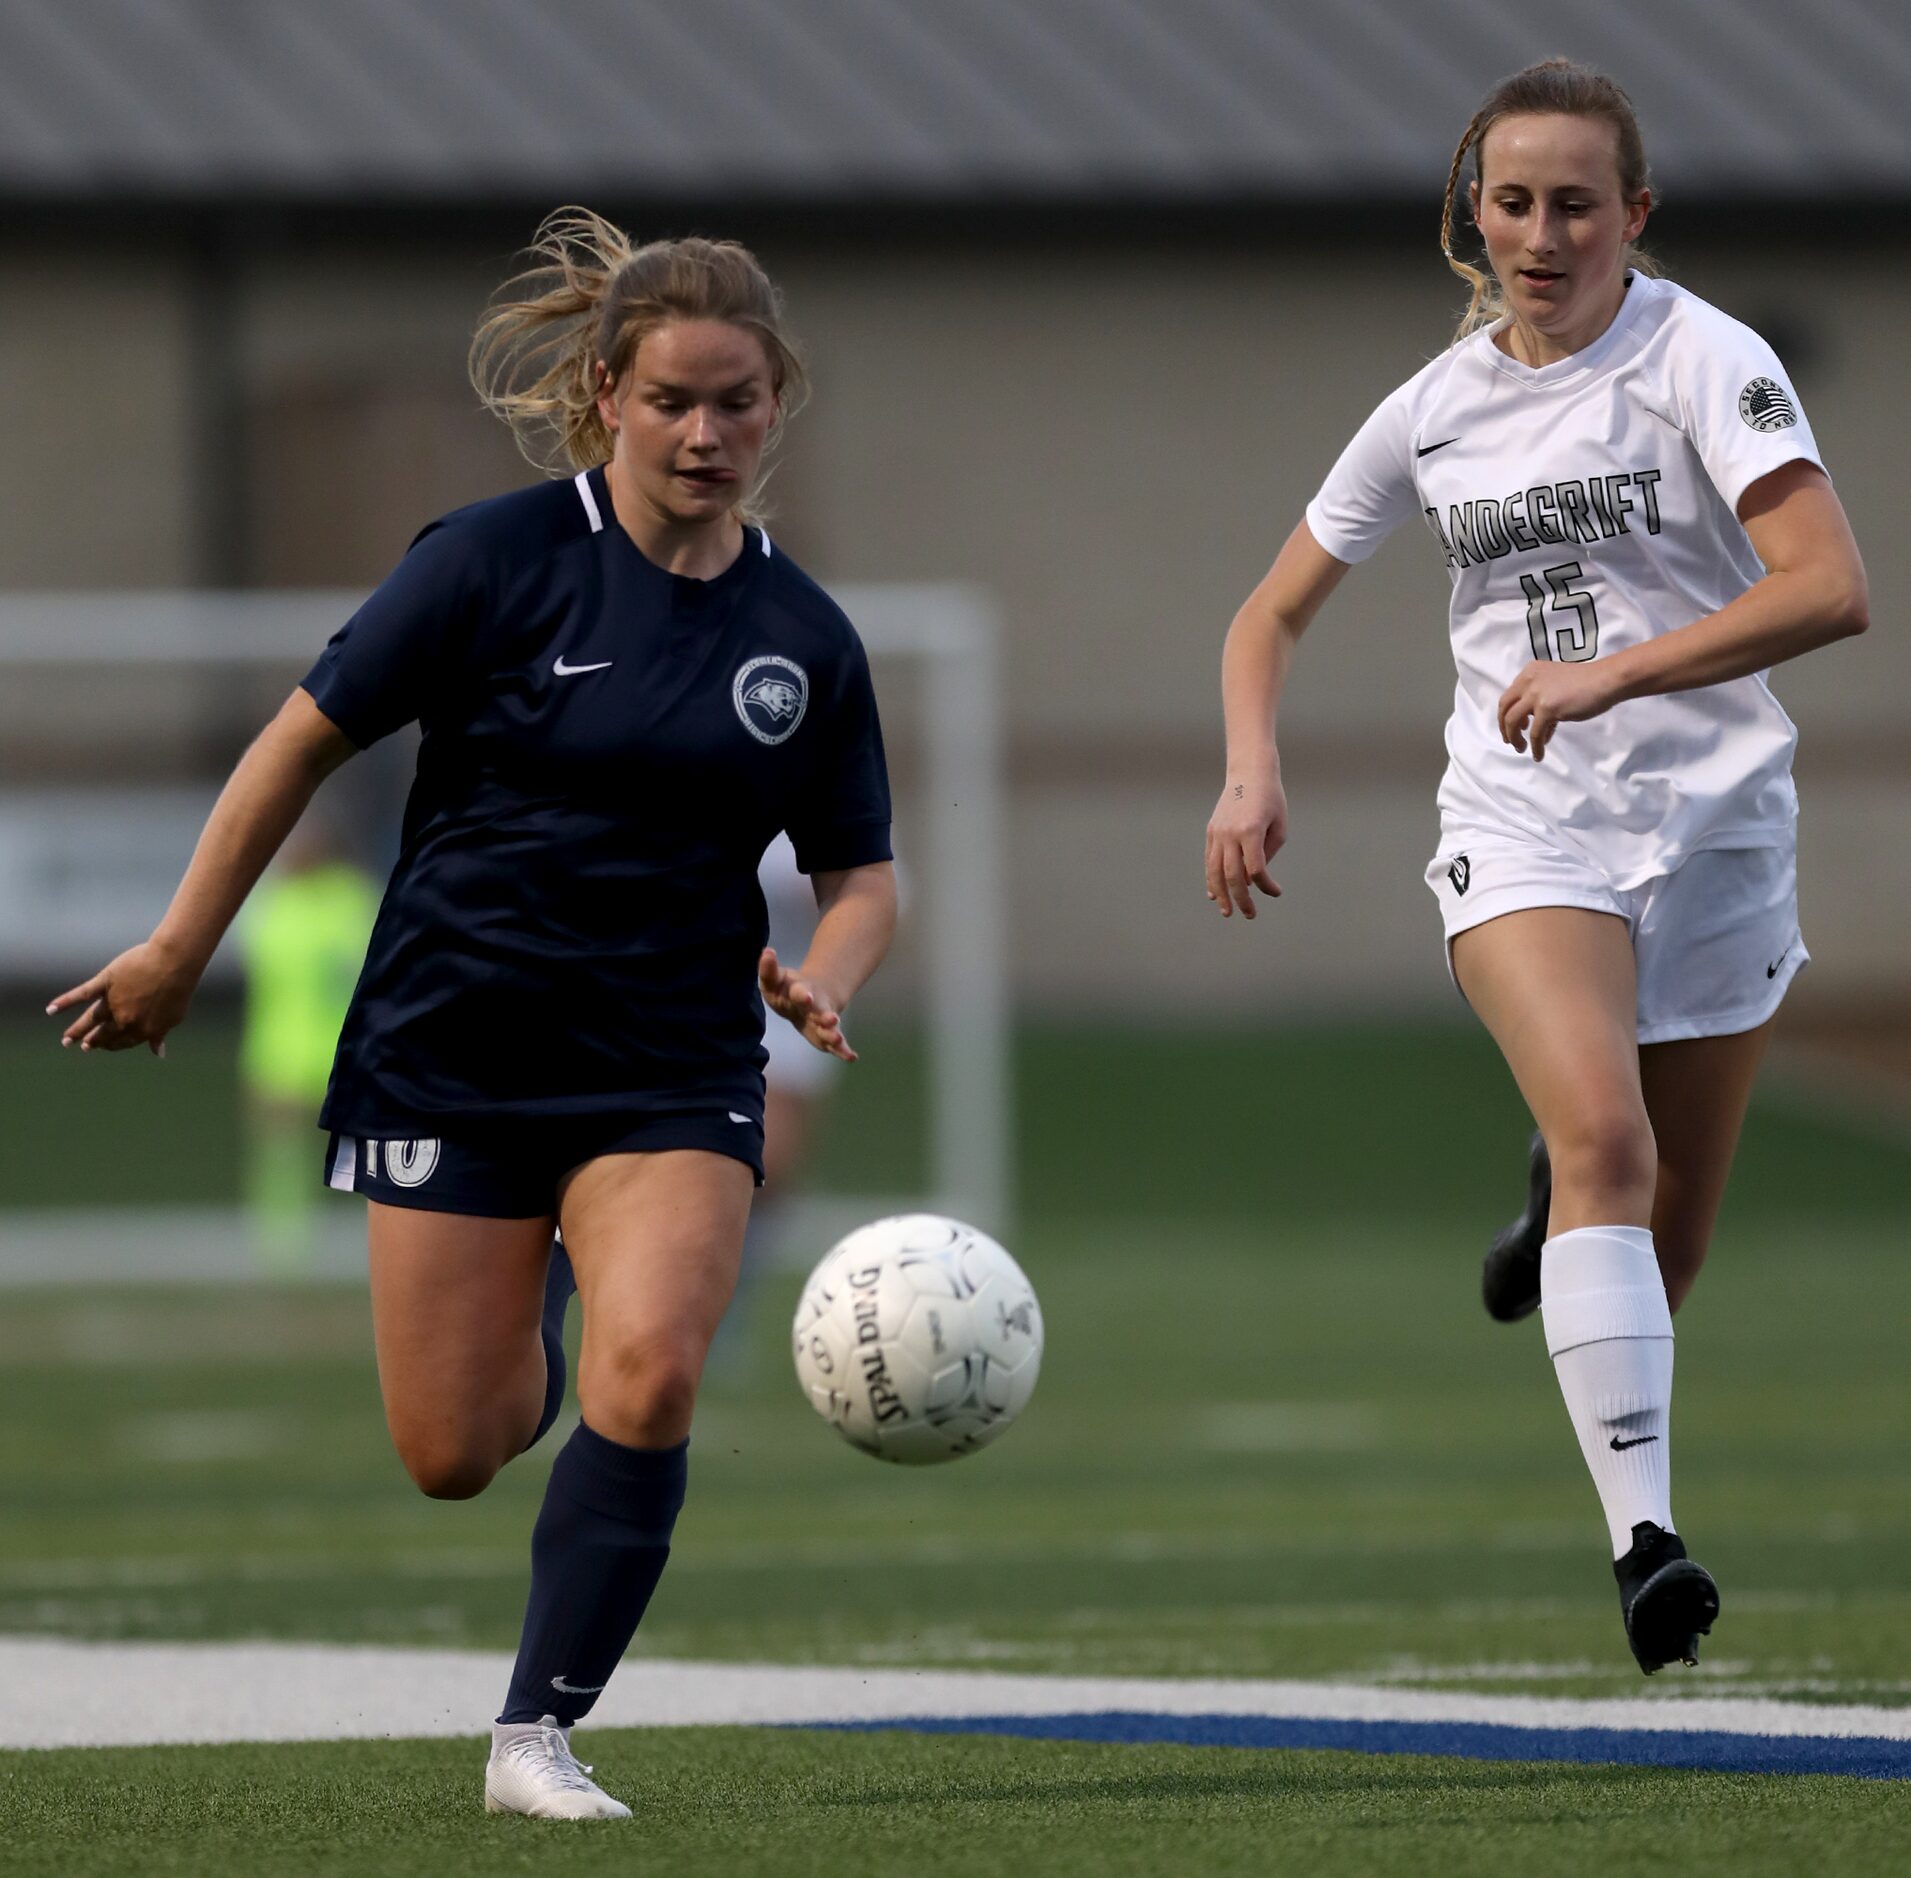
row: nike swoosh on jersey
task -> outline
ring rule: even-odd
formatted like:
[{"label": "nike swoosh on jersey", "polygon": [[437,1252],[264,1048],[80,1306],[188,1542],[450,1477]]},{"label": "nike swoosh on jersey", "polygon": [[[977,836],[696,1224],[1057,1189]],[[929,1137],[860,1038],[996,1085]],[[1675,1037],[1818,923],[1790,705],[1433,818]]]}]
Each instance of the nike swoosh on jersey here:
[{"label": "nike swoosh on jersey", "polygon": [[1416,448],[1416,457],[1421,458],[1436,451],[1443,449],[1460,440],[1459,437],[1454,437],[1433,445]]},{"label": "nike swoosh on jersey", "polygon": [[553,670],[556,675],[563,676],[575,675],[608,668],[614,662],[610,661],[583,665],[568,665],[561,654],[554,664]]}]

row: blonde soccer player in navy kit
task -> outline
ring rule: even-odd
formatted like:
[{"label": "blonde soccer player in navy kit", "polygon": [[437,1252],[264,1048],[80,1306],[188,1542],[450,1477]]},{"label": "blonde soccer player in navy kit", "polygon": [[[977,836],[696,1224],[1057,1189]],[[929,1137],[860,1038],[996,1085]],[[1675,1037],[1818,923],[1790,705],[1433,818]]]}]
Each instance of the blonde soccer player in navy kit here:
[{"label": "blonde soccer player in navy kit", "polygon": [[[328,1179],[369,1199],[371,1289],[380,1380],[393,1441],[419,1487],[437,1498],[468,1498],[549,1428],[564,1395],[562,1318],[573,1269],[583,1311],[579,1427],[557,1455],[535,1531],[524,1635],[485,1774],[490,1809],[572,1819],[628,1816],[572,1755],[568,1734],[612,1676],[663,1568],[685,1487],[687,1438],[705,1354],[733,1287],[763,1146],[765,1005],[818,1052],[853,1061],[840,1018],[887,948],[895,922],[888,786],[874,696],[861,643],[835,603],[774,546],[750,507],[766,445],[804,382],[774,288],[745,249],[696,239],[637,246],[600,218],[570,210],[547,222],[523,274],[480,325],[472,365],[480,396],[522,434],[554,433],[576,474],[475,505],[434,522],[324,653],[233,773],[160,928],[49,1008],[77,1011],[64,1039],[86,1050],[162,1047],[229,921],[325,776],[370,742],[414,720],[424,731],[402,845],[342,1037],[325,1109]],[[821,911],[805,960],[794,970],[767,948],[758,859],[786,830]]]},{"label": "blonde soccer player in navy kit", "polygon": [[[1651,271],[1635,249],[1653,203],[1639,131],[1626,94],[1599,74],[1553,59],[1496,86],[1462,136],[1448,179],[1441,245],[1474,292],[1458,341],[1383,402],[1345,451],[1228,633],[1223,665],[1228,775],[1206,835],[1207,892],[1223,914],[1253,915],[1289,826],[1273,723],[1299,637],[1346,573],[1396,528],[1418,518],[1451,583],[1450,632],[1457,673],[1437,850],[1428,867],[1456,984],[1496,1041],[1533,1113],[1550,1159],[1550,1203],[1537,1209],[1539,1307],[1561,1390],[1606,1515],[1628,1641],[1643,1670],[1692,1660],[1719,1607],[1717,1587],[1676,1535],[1670,1501],[1671,1312],[1689,1292],[1704,1257],[1773,1013],[1807,955],[1797,919],[1792,725],[1765,682],[1767,669],[1867,626],[1864,568],[1785,368],[1757,334]],[[1491,278],[1452,256],[1453,201],[1469,153],[1476,167],[1468,195]]]}]

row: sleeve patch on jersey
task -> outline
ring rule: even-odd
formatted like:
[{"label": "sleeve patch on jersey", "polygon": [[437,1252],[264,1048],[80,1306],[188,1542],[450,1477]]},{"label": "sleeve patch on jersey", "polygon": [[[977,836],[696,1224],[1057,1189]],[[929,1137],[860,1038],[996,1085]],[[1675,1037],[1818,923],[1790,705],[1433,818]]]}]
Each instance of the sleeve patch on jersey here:
[{"label": "sleeve patch on jersey", "polygon": [[1769,377],[1762,376],[1751,379],[1739,396],[1739,411],[1746,424],[1760,433],[1773,432],[1797,425],[1798,417],[1796,407],[1784,388]]}]

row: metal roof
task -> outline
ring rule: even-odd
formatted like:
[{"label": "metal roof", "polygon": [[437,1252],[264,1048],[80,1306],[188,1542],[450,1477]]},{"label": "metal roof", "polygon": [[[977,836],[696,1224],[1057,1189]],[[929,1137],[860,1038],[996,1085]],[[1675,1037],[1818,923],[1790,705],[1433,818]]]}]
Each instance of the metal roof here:
[{"label": "metal roof", "polygon": [[1658,180],[1678,191],[1727,196],[1911,193],[1911,8],[1896,0],[1348,0],[1292,6],[1267,0],[0,0],[0,192],[12,198],[401,197],[464,202],[612,189],[626,196],[812,201],[1406,196],[1440,185],[1457,134],[1488,84],[1532,59],[1561,51],[1610,71],[1636,98]]}]

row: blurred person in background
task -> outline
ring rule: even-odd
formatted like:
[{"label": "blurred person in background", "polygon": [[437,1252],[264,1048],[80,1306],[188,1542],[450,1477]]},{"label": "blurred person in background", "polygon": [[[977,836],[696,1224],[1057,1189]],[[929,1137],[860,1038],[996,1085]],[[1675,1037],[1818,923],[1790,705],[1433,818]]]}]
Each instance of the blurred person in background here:
[{"label": "blurred person in background", "polygon": [[340,1034],[370,939],[380,900],[376,883],[345,854],[329,818],[314,808],[293,830],[244,907],[235,929],[246,983],[240,1057],[245,1127],[245,1201],[254,1255],[265,1270],[288,1275],[307,1268],[312,1260],[324,1191],[311,1178],[311,1130],[323,1103]]},{"label": "blurred person in background", "polygon": [[[771,1018],[764,1039],[767,1052],[764,1169],[766,1195],[788,1195],[809,1160],[839,1072],[836,1058],[808,1047],[794,1027]],[[777,836],[766,852],[758,874],[766,902],[770,949],[780,957],[802,958],[813,938],[818,910],[810,878],[800,870],[795,851],[786,834]],[[766,1219],[762,1256],[774,1257],[773,1220]],[[752,1215],[753,1235],[762,1207]]]},{"label": "blurred person in background", "polygon": [[[388,1425],[408,1472],[431,1497],[470,1498],[553,1424],[564,1395],[563,1317],[574,1271],[583,1311],[578,1426],[556,1457],[536,1526],[523,1637],[485,1772],[486,1808],[560,1818],[628,1818],[571,1752],[570,1731],[611,1679],[661,1575],[686,1487],[688,1432],[710,1339],[731,1295],[763,1149],[765,1006],[819,1051],[853,1062],[840,1015],[885,954],[895,923],[888,783],[873,689],[860,640],[836,604],[771,544],[753,509],[766,449],[805,385],[776,290],[746,249],[696,238],[638,246],[602,218],[574,209],[555,215],[479,327],[470,360],[479,395],[527,444],[554,435],[575,475],[470,506],[424,529],[397,569],[340,632],[234,772],[155,935],[52,1002],[81,1050],[163,1049],[221,935],[322,781],[359,750],[415,719],[424,730],[400,853],[341,1040],[325,1108],[330,1183],[368,1197],[373,1324]],[[821,910],[806,959],[793,971],[768,946],[756,868],[771,839],[786,829]]]},{"label": "blurred person in background", "polygon": [[[710,1370],[733,1380],[748,1368],[752,1303],[762,1274],[781,1262],[792,1222],[792,1207],[826,1115],[839,1068],[836,1059],[811,1047],[794,1027],[770,1012],[765,1028],[763,1184],[750,1211],[736,1290],[710,1351]],[[813,937],[817,916],[816,897],[787,836],[779,834],[764,854],[757,874],[766,909],[770,950],[780,958],[803,958]]]},{"label": "blurred person in background", "polygon": [[[1229,632],[1223,662],[1228,775],[1207,832],[1207,891],[1222,913],[1252,916],[1288,827],[1273,721],[1297,640],[1344,575],[1404,522],[1424,518],[1451,578],[1450,632],[1458,672],[1436,855],[1428,867],[1456,984],[1499,1045],[1544,1138],[1551,1184],[1529,1209],[1530,1278],[1498,1247],[1486,1290],[1507,1316],[1530,1281],[1565,1402],[1605,1511],[1629,1647],[1646,1673],[1695,1655],[1719,1608],[1718,1588],[1677,1536],[1669,1504],[1672,1317],[1703,1262],[1772,1018],[1806,955],[1797,911],[1794,728],[1764,680],[1767,669],[1867,627],[1866,581],[1858,550],[1782,364],[1759,335],[1652,272],[1636,248],[1653,200],[1631,101],[1612,81],[1556,59],[1503,80],[1464,130],[1448,176],[1441,247],[1473,295],[1454,345],[1383,402],[1345,451]],[[1453,203],[1469,152],[1476,166],[1468,197],[1492,278],[1452,254]]]}]

